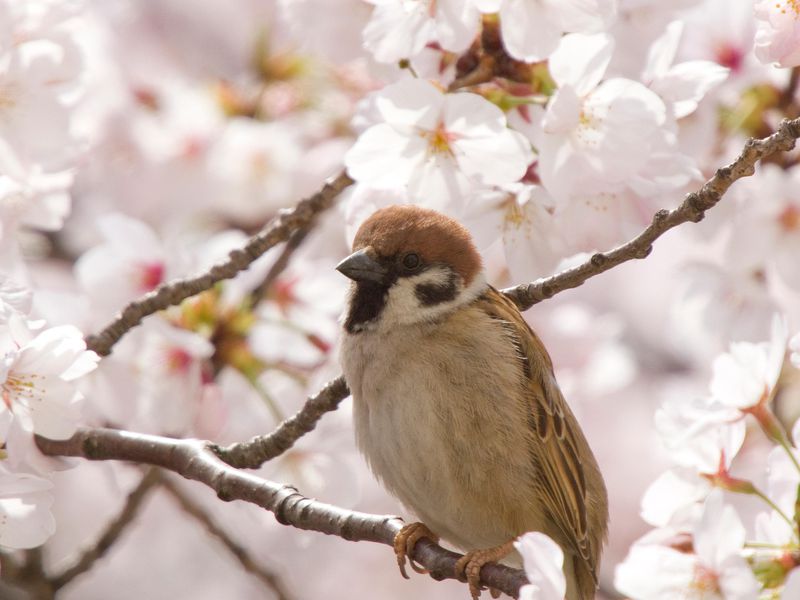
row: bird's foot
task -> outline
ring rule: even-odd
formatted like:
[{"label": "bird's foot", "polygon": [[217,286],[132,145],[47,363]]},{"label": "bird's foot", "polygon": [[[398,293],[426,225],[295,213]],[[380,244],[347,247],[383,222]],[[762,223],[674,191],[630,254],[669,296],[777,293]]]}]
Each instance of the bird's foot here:
[{"label": "bird's foot", "polygon": [[[514,539],[504,544],[492,548],[470,551],[457,561],[454,569],[456,577],[460,578],[465,577],[469,586],[470,594],[474,600],[478,599],[481,591],[480,576],[481,568],[486,564],[504,558],[512,552]],[[491,594],[493,598],[497,598],[500,593],[496,590],[492,589]]]},{"label": "bird's foot", "polygon": [[406,524],[396,535],[394,539],[394,548],[398,564],[400,571],[404,578],[409,579],[405,568],[406,558],[414,571],[421,574],[427,574],[428,571],[414,562],[411,558],[416,544],[421,538],[426,537],[437,544],[440,538],[435,534],[424,524],[420,522]]}]

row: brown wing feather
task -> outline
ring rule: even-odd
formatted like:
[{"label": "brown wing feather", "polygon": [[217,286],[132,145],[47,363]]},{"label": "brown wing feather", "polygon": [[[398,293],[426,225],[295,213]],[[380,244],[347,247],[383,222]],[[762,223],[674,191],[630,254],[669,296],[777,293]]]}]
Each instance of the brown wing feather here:
[{"label": "brown wing feather", "polygon": [[568,546],[565,550],[576,556],[576,569],[584,596],[593,591],[597,580],[597,570],[602,543],[605,537],[608,517],[606,490],[594,457],[573,414],[566,403],[554,377],[551,359],[538,336],[531,330],[514,304],[493,287],[477,302],[491,316],[503,322],[519,351],[523,370],[528,380],[529,398],[539,445],[534,449],[540,481],[540,488],[554,524],[563,536],[561,543]]}]

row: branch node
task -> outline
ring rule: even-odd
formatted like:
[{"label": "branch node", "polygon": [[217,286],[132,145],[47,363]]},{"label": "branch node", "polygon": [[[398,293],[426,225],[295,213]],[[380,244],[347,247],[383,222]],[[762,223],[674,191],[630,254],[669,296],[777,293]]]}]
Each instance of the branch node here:
[{"label": "branch node", "polygon": [[[649,244],[636,251],[636,255],[635,255],[637,259],[643,259],[647,257],[652,252],[653,248],[652,244]],[[702,213],[700,217],[702,219]]]},{"label": "branch node", "polygon": [[717,169],[716,173],[716,177],[726,181],[730,179],[732,175],[732,169],[730,165]]},{"label": "branch node", "polygon": [[96,460],[101,458],[101,452],[98,443],[98,441],[91,437],[88,437],[83,440],[82,446],[82,450],[87,459],[92,460]]},{"label": "branch node", "polygon": [[594,254],[591,258],[591,264],[596,267],[601,267],[605,265],[607,261],[606,255],[600,252]]},{"label": "branch node", "polygon": [[282,493],[287,492],[282,499],[277,502],[273,511],[275,517],[278,522],[283,525],[288,526],[292,523],[290,521],[287,517],[288,505],[294,498],[299,496],[300,500],[304,498],[295,488],[289,485],[284,485],[281,491]]},{"label": "branch node", "polygon": [[654,214],[653,219],[653,223],[659,224],[666,220],[670,213],[667,209],[660,209]]}]

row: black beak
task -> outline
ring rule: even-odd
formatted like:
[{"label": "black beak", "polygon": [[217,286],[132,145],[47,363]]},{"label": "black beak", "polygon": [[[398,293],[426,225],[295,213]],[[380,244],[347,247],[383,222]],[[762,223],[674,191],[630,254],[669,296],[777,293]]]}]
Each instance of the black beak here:
[{"label": "black beak", "polygon": [[354,253],[339,263],[335,269],[347,277],[355,281],[369,281],[377,283],[383,283],[388,273],[388,269],[368,254],[365,248]]}]

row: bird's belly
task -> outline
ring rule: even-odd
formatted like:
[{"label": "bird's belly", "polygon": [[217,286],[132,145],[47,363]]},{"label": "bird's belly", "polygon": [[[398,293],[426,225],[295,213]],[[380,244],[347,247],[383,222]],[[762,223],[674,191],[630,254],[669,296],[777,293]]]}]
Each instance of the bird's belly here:
[{"label": "bird's belly", "polygon": [[[394,347],[394,356],[387,356],[384,342],[372,350],[363,342],[356,348],[343,348],[343,365],[354,396],[354,416],[358,444],[374,472],[386,488],[441,537],[464,550],[496,546],[525,531],[542,527],[540,504],[535,497],[534,462],[528,451],[532,432],[524,403],[513,401],[520,380],[519,365],[513,349],[502,337],[502,332],[478,322],[472,335],[444,345],[422,338],[412,348]],[[477,357],[486,356],[488,343],[492,364]],[[363,369],[351,368],[358,363]]]}]

